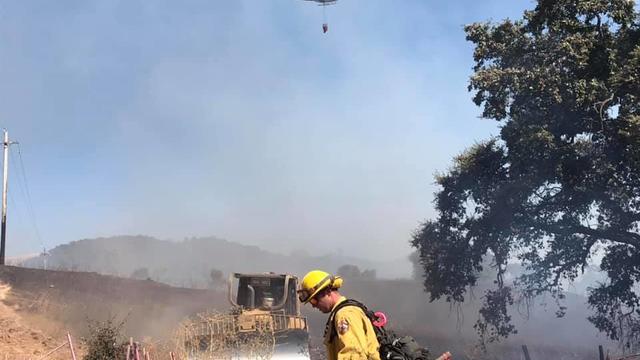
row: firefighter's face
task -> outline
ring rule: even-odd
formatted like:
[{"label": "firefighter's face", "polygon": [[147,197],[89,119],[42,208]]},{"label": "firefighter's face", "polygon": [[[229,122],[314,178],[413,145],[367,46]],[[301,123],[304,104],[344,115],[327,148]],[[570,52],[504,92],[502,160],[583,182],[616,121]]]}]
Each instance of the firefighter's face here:
[{"label": "firefighter's face", "polygon": [[330,313],[332,309],[331,298],[328,292],[322,291],[311,299],[309,302],[315,308],[324,313]]}]

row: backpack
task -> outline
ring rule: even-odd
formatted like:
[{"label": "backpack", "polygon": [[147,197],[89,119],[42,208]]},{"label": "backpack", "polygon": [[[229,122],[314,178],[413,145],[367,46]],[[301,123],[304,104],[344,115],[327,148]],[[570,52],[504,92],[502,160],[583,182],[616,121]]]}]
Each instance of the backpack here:
[{"label": "backpack", "polygon": [[365,314],[372,323],[377,339],[380,345],[379,351],[381,359],[386,360],[430,360],[429,351],[425,348],[420,346],[412,336],[398,336],[392,331],[380,326],[373,325],[378,319],[374,312],[370,310],[363,304],[356,300],[348,299],[334,307],[329,317],[325,331],[329,331],[329,338],[331,342],[336,335],[333,324],[336,312],[345,306],[356,306],[362,309]]}]

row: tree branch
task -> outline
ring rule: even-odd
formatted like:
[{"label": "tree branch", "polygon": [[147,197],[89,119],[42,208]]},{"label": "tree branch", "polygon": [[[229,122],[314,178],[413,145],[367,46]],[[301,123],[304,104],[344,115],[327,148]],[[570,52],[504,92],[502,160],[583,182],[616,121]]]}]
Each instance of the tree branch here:
[{"label": "tree branch", "polygon": [[536,223],[538,226],[546,231],[556,234],[578,233],[591,236],[600,239],[605,239],[624,244],[630,245],[640,250],[640,234],[626,231],[617,231],[610,229],[595,229],[580,225],[575,225],[545,224]]}]

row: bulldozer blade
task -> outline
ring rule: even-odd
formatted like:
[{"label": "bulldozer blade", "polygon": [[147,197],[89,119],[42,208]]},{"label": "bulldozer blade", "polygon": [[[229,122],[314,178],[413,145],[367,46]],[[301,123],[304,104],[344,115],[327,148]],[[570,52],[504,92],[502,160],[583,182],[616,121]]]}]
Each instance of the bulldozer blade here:
[{"label": "bulldozer blade", "polygon": [[274,342],[269,344],[259,341],[259,345],[252,344],[252,339],[250,335],[240,347],[233,347],[219,348],[219,351],[214,351],[206,345],[199,350],[192,349],[187,357],[188,360],[209,360],[214,359],[237,360],[244,360],[255,359],[266,360],[270,359],[277,360],[310,360],[308,332],[303,331],[291,331],[287,334],[283,334],[277,335],[273,338]]},{"label": "bulldozer blade", "polygon": [[310,360],[309,349],[309,344],[308,333],[301,333],[297,334],[290,334],[280,339],[276,339],[272,358],[276,360],[289,360]]}]

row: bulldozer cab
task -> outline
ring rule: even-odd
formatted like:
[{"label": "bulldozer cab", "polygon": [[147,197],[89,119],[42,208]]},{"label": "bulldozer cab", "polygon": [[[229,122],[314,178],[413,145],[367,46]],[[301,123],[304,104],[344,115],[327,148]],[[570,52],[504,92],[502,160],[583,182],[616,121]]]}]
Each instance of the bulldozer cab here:
[{"label": "bulldozer cab", "polygon": [[300,305],[297,299],[296,293],[298,280],[296,276],[285,274],[266,273],[258,274],[243,274],[235,273],[230,276],[229,285],[229,300],[232,305],[247,310],[252,310],[256,309],[296,316],[300,316]]}]

